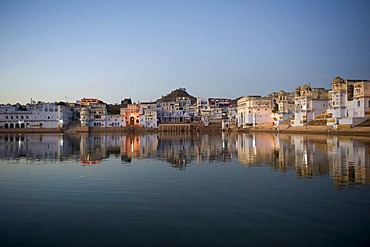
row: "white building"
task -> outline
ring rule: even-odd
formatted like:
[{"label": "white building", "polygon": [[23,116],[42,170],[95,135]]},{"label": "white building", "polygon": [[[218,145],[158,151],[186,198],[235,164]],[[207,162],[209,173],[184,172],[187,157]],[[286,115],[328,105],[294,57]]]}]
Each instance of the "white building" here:
[{"label": "white building", "polygon": [[352,127],[361,123],[368,119],[370,115],[370,80],[344,80],[338,76],[332,80],[332,90],[329,92],[331,97],[328,112],[331,117],[327,119],[327,125],[332,125],[336,126],[339,125]]},{"label": "white building", "polygon": [[292,126],[304,126],[328,109],[329,100],[328,97],[328,91],[323,88],[312,88],[307,84],[303,86],[298,86],[295,91],[295,101],[294,120],[290,121]]},{"label": "white building", "polygon": [[208,100],[199,98],[197,98],[196,106],[197,114],[201,122],[202,122],[206,125],[210,124],[209,123],[210,117],[210,108],[208,102]]},{"label": "white building", "polygon": [[106,118],[106,122],[105,126],[108,127],[123,127],[125,126],[125,122],[123,118],[120,114],[107,114]]},{"label": "white building", "polygon": [[353,118],[353,106],[352,102],[353,96],[353,84],[348,83],[338,76],[332,80],[332,90],[329,91],[330,97],[328,112],[331,117],[327,119],[327,125],[331,125],[338,124],[340,119],[349,117]]},{"label": "white building", "polygon": [[23,106],[0,105],[0,128],[62,128],[68,124],[72,116],[72,112],[70,107],[65,105],[57,105],[54,103],[31,103]]},{"label": "white building", "polygon": [[157,128],[158,126],[157,121],[158,123],[157,116],[157,104],[152,102],[146,103],[142,102],[144,103],[140,103],[140,124],[142,127],[149,128]]},{"label": "white building", "polygon": [[159,123],[189,123],[193,121],[197,116],[196,111],[196,107],[191,105],[191,99],[188,97],[176,97],[175,101],[167,101],[158,103],[157,108],[157,114]]},{"label": "white building", "polygon": [[279,92],[274,92],[267,96],[271,97],[273,100],[273,115],[274,125],[278,125],[294,116],[294,93],[292,92],[286,92],[282,90]]},{"label": "white building", "polygon": [[358,81],[354,82],[354,92],[353,96],[355,104],[354,109],[354,117],[365,118],[367,118],[366,119],[370,117],[370,80],[364,80],[362,81]]},{"label": "white building", "polygon": [[250,96],[246,96],[240,98],[237,102],[237,115],[238,127],[248,128],[249,127],[264,123],[273,123],[272,114],[272,97]]},{"label": "white building", "polygon": [[80,118],[81,126],[84,127],[106,127],[106,123],[107,113],[106,104],[98,99],[87,98],[83,98],[80,102],[81,109],[80,110]]}]

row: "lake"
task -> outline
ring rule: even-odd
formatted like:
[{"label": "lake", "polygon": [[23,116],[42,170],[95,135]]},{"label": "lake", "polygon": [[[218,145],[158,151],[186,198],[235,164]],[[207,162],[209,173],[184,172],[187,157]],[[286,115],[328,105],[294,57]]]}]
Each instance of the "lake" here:
[{"label": "lake", "polygon": [[212,134],[159,133],[138,135],[130,134],[77,134],[73,135],[47,134],[16,134],[0,135],[0,246],[370,246],[370,139],[363,137],[314,135],[210,133]]}]

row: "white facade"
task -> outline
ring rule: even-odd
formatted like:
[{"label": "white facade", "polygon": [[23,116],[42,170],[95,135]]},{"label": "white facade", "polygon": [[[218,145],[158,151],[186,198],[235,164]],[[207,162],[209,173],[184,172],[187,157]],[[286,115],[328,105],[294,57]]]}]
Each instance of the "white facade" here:
[{"label": "white facade", "polygon": [[67,106],[63,105],[57,105],[53,103],[45,103],[35,104],[31,103],[33,104],[28,104],[24,107],[20,107],[8,105],[0,105],[0,128],[61,128],[68,124],[71,118],[71,108]]},{"label": "white facade", "polygon": [[355,101],[354,108],[354,115],[355,117],[366,118],[370,117],[370,81],[358,81],[354,83],[354,103]]},{"label": "white facade", "polygon": [[301,87],[300,86],[296,88],[295,95],[295,103],[294,120],[290,121],[292,126],[305,126],[311,121],[317,117],[322,113],[328,109],[329,100],[328,97],[328,91],[322,88],[312,88],[308,85],[305,85]]},{"label": "white facade", "polygon": [[272,117],[275,125],[278,125],[294,116],[294,93],[288,92],[288,93],[282,90],[281,91],[277,93],[278,92],[271,93],[269,96],[274,99],[273,100],[273,113]]},{"label": "white facade", "polygon": [[81,100],[80,118],[80,122],[82,127],[108,127],[107,118],[107,109],[106,104],[101,101],[97,99],[85,99],[85,98]]},{"label": "white facade", "polygon": [[327,125],[334,125],[335,128],[338,125],[346,125],[352,127],[363,122],[370,117],[370,81],[366,80],[344,80],[338,76],[332,80],[332,90],[329,92],[331,96],[328,112],[331,116],[331,117],[327,119]]},{"label": "white facade", "polygon": [[191,101],[190,98],[186,97],[177,97],[175,101],[166,102],[162,102],[158,103],[157,110],[158,121],[161,123],[189,123],[194,120],[197,116],[196,111],[196,107],[191,105]]},{"label": "white facade", "polygon": [[197,109],[198,117],[199,117],[201,122],[203,122],[206,126],[209,124],[210,116],[210,108],[208,102],[208,100],[199,98],[197,98],[196,109]]},{"label": "white facade", "polygon": [[271,97],[251,96],[246,96],[241,98],[237,102],[237,115],[238,127],[248,128],[249,127],[264,123],[273,123],[272,114],[272,101]]},{"label": "white facade", "polygon": [[331,118],[327,119],[327,125],[331,125],[338,124],[340,119],[349,117],[353,117],[353,107],[352,100],[348,100],[353,98],[353,84],[349,84],[338,76],[332,81],[332,90],[329,91],[330,97],[328,112],[331,116]]},{"label": "white facade", "polygon": [[155,103],[141,103],[140,106],[140,124],[142,127],[149,128],[156,128],[158,127],[157,120],[157,104]]},{"label": "white facade", "polygon": [[113,115],[115,114],[108,114],[106,118],[106,122],[105,126],[108,127],[123,127],[125,126],[125,122],[122,116],[119,114]]}]

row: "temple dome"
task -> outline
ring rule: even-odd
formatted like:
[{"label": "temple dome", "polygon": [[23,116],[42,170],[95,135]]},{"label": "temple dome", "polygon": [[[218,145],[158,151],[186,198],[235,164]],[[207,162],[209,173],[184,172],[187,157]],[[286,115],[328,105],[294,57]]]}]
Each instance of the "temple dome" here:
[{"label": "temple dome", "polygon": [[312,88],[308,85],[306,83],[303,87],[302,85],[302,91],[310,91],[311,89]]},{"label": "temple dome", "polygon": [[332,80],[332,84],[334,84],[345,83],[344,79],[338,76],[337,76]]},{"label": "temple dome", "polygon": [[282,90],[277,94],[280,96],[285,96],[288,94],[283,90]]}]

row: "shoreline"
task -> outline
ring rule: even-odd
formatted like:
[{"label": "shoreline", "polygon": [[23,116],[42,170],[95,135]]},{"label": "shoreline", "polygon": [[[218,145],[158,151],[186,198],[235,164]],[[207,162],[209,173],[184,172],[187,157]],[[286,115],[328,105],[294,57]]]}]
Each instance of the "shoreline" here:
[{"label": "shoreline", "polygon": [[89,128],[88,130],[74,129],[70,130],[68,129],[52,128],[18,129],[0,129],[0,134],[30,134],[35,133],[39,134],[46,133],[72,134],[81,133],[128,133],[126,134],[135,133],[157,133],[161,132],[185,133],[203,133],[218,132],[241,133],[269,133],[304,134],[314,134],[337,135],[361,135],[370,136],[370,127],[358,127],[338,129],[334,129],[330,126],[306,126],[294,127],[286,125],[281,125],[277,127],[273,126],[259,126],[247,129],[230,128],[227,130],[223,130],[214,126],[204,126],[191,131],[160,131],[159,128],[128,127],[120,128],[122,127],[112,128]]},{"label": "shoreline", "polygon": [[333,129],[332,126],[304,126],[294,127],[286,125],[281,125],[277,127],[272,127],[268,126],[258,127],[251,128],[246,131],[242,130],[237,132],[263,133],[273,133],[296,134],[310,134],[341,135],[357,135],[355,136],[361,135],[370,136],[370,127],[355,127],[351,128]]}]

